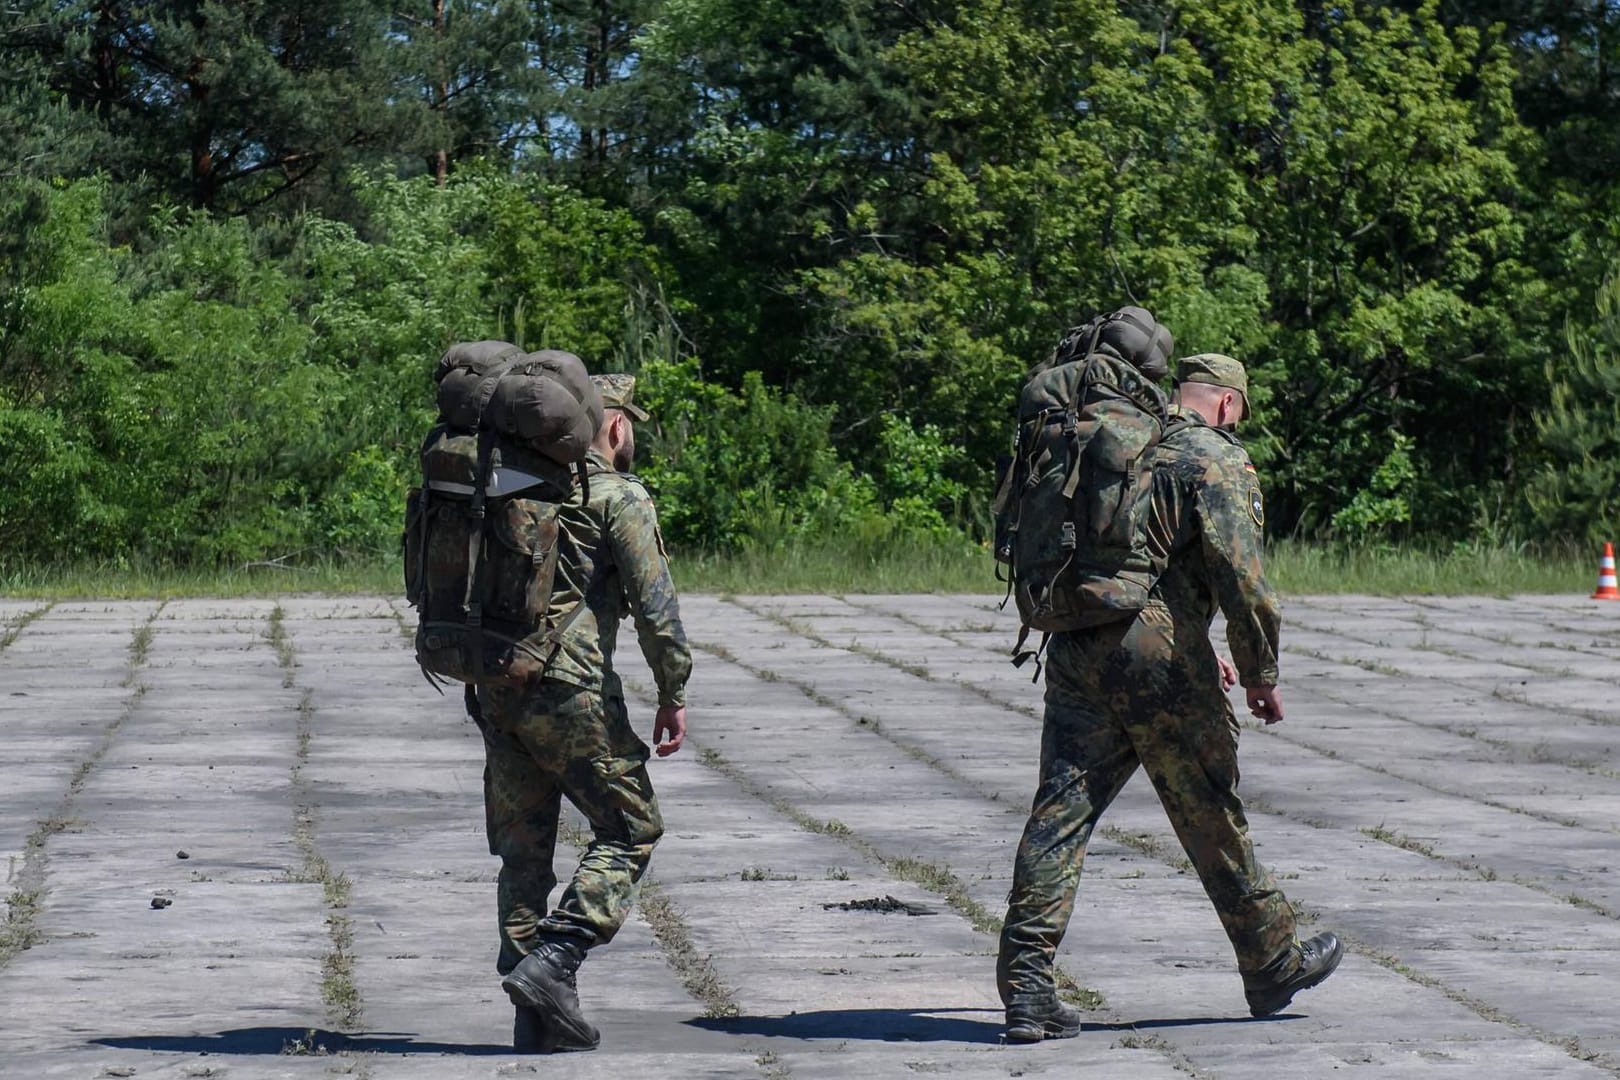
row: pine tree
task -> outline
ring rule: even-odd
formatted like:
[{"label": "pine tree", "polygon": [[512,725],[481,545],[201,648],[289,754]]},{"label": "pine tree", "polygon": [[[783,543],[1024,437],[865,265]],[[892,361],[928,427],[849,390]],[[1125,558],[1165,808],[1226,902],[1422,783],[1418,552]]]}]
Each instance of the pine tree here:
[{"label": "pine tree", "polygon": [[133,0],[25,0],[18,23],[31,29],[7,38],[4,60],[45,65],[52,88],[79,113],[95,117],[106,139],[96,165],[118,180],[133,182],[145,176],[156,192],[201,208],[242,211],[330,178],[394,140],[399,117],[390,89],[388,61],[389,7],[380,0],[184,0],[162,3]]},{"label": "pine tree", "polygon": [[400,146],[401,153],[418,157],[442,187],[457,162],[480,158],[511,164],[522,147],[535,18],[527,3],[497,0],[400,0],[394,13],[390,67],[416,104],[413,128]]},{"label": "pine tree", "polygon": [[1526,493],[1541,535],[1576,537],[1595,542],[1620,540],[1620,273],[1618,269],[1598,292],[1595,321],[1588,325],[1569,324],[1566,333],[1567,354],[1549,359],[1545,368],[1552,391],[1549,404],[1535,414],[1535,426],[1546,461]]}]

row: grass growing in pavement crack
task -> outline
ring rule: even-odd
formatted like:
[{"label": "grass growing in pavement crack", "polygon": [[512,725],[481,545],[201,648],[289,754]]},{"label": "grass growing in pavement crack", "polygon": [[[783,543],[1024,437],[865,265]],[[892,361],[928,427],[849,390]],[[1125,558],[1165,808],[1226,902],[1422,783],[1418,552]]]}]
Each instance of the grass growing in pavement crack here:
[{"label": "grass growing in pavement crack", "polygon": [[[691,996],[703,1004],[705,1017],[728,1018],[739,1016],[740,1012],[731,989],[724,984],[708,957],[697,953],[688,925],[655,879],[649,874],[642,879],[638,904],[639,915],[651,928],[666,963],[675,973]],[[566,842],[582,850],[589,844],[591,837],[570,820],[559,826],[559,835]]]},{"label": "grass growing in pavement crack", "polygon": [[[40,890],[32,888],[16,888],[7,897],[5,922],[0,925],[0,966],[4,965],[17,953],[30,948],[42,939],[42,935],[34,925],[40,908]],[[29,868],[25,855],[24,872]]]},{"label": "grass growing in pavement crack", "polygon": [[758,1055],[755,1060],[756,1065],[761,1069],[766,1080],[787,1080],[791,1075],[787,1065],[770,1050],[765,1050]]},{"label": "grass growing in pavement crack", "polygon": [[658,883],[650,879],[643,879],[640,900],[641,916],[651,928],[668,965],[680,979],[687,992],[704,1005],[704,1016],[712,1018],[729,1018],[738,1016],[740,1012],[732,991],[721,979],[708,957],[700,955],[694,946],[688,926]]},{"label": "grass growing in pavement crack", "polygon": [[1596,1064],[1612,1073],[1620,1075],[1620,1060],[1610,1055],[1585,1048],[1577,1037],[1541,1031],[1483,1000],[1455,988],[1436,977],[1412,968],[1393,954],[1340,933],[1347,947],[1354,947],[1357,952],[1382,967],[1436,992],[1474,1013],[1482,1019],[1526,1034],[1542,1042],[1556,1047],[1578,1059]]},{"label": "grass growing in pavement crack", "polygon": [[13,619],[0,635],[0,650],[7,648],[16,640],[21,631],[33,622],[47,613],[54,607],[54,601],[41,607],[27,611]]},{"label": "grass growing in pavement crack", "polygon": [[1358,829],[1361,834],[1389,845],[1433,859],[1443,859],[1432,846],[1387,828],[1382,823],[1374,827],[1362,827]]},{"label": "grass growing in pavement crack", "polygon": [[798,690],[814,703],[850,719],[856,726],[885,740],[909,757],[944,774],[983,797],[996,802],[1002,801],[1000,792],[982,787],[953,767],[923,749],[888,732],[878,718],[856,712],[839,701],[824,694],[808,682],[784,676],[773,670],[752,665],[739,659],[723,646],[692,640],[691,646],[735,665],[754,677],[768,683],[785,682]]},{"label": "grass growing in pavement crack", "polygon": [[[704,765],[725,776],[750,796],[768,805],[806,831],[839,838],[898,879],[906,881],[941,897],[948,906],[980,932],[999,936],[1003,921],[971,897],[964,881],[945,866],[911,856],[891,856],[835,819],[822,820],[809,815],[786,800],[758,786],[738,767],[712,748],[700,748],[698,757]],[[1103,1009],[1106,1003],[1101,992],[1080,985],[1076,980],[1059,970],[1055,973],[1060,992],[1074,1004],[1092,1010]]]},{"label": "grass growing in pavement crack", "polygon": [[415,630],[407,621],[403,613],[391,603],[389,609],[395,621],[401,637],[407,645],[414,647],[415,639]]},{"label": "grass growing in pavement crack", "polygon": [[1165,1038],[1156,1034],[1143,1034],[1134,1033],[1122,1036],[1112,1046],[1123,1049],[1143,1049],[1159,1053],[1169,1058],[1171,1066],[1178,1071],[1196,1077],[1201,1075],[1188,1056]]},{"label": "grass growing in pavement crack", "polygon": [[146,662],[154,634],[151,623],[147,622],[136,628],[133,634],[129,652],[129,666],[132,670],[142,665]]},{"label": "grass growing in pavement crack", "polygon": [[[330,1017],[339,1026],[348,1028],[358,1025],[363,1014],[363,1003],[354,975],[352,946],[353,942],[352,919],[335,911],[326,919],[332,947],[323,958],[321,992]],[[345,907],[348,885],[345,877],[342,886]]]},{"label": "grass growing in pavement crack", "polygon": [[[891,657],[872,647],[853,642],[845,650],[922,680],[972,694],[998,707],[1018,712],[1035,719],[1042,719],[1043,711],[1024,702],[1004,697],[990,690],[973,683],[942,679],[917,666]],[[803,622],[773,613],[732,599],[732,604],[757,617],[776,624],[823,647],[838,648]]]},{"label": "grass growing in pavement crack", "polygon": [[1127,830],[1114,826],[1101,826],[1098,831],[1107,839],[1154,859],[1168,864],[1183,872],[1193,872],[1195,868],[1189,859],[1183,854],[1170,852],[1160,840],[1150,834]]},{"label": "grass growing in pavement crack", "polygon": [[[140,626],[133,631],[123,685],[131,691],[118,715],[107,724],[95,749],[77,765],[53,814],[38,821],[24,841],[21,866],[9,867],[5,919],[0,926],[0,969],[17,954],[43,941],[43,933],[37,929],[37,919],[42,907],[48,863],[47,845],[51,837],[74,829],[78,824],[73,815],[76,802],[91,774],[106,756],[118,734],[142,700],[147,687],[138,681],[140,667],[144,664],[151,641],[151,625],[165,605],[160,603]],[[15,622],[3,644],[9,644],[18,629],[49,609],[48,605]]]},{"label": "grass growing in pavement crack", "polygon": [[[322,959],[321,997],[331,1023],[342,1030],[360,1026],[365,1011],[362,996],[354,978],[353,921],[344,913],[350,902],[352,886],[347,876],[334,870],[319,849],[316,837],[317,815],[312,789],[305,774],[312,746],[315,709],[311,688],[303,688],[296,709],[296,750],[289,777],[294,796],[293,817],[293,839],[302,859],[300,867],[286,876],[292,882],[321,885],[328,914],[326,920],[330,945]],[[297,655],[284,625],[282,608],[278,605],[271,612],[268,638],[275,650],[283,673],[283,687],[292,688]]]},{"label": "grass growing in pavement crack", "polygon": [[[1445,855],[1426,844],[1380,826],[1370,828],[1364,827],[1359,830],[1363,835],[1475,875],[1485,881],[1498,881],[1498,874],[1493,868],[1477,861]],[[1527,877],[1515,875],[1507,880],[1516,885],[1610,919],[1620,920],[1620,912],[1599,902],[1577,894],[1564,894],[1546,884]]]},{"label": "grass growing in pavement crack", "polygon": [[286,631],[284,620],[285,614],[280,604],[276,604],[270,614],[266,638],[276,652],[278,663],[283,672],[283,688],[292,688],[294,681],[294,669],[296,665],[296,654],[289,636]]}]

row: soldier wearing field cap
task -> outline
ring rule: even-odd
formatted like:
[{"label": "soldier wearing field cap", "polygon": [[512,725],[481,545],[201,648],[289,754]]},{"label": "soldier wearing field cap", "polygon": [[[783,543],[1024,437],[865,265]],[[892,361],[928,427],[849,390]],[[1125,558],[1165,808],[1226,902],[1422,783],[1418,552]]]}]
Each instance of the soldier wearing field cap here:
[{"label": "soldier wearing field cap", "polygon": [[1216,388],[1216,392],[1228,391],[1236,396],[1229,406],[1241,408],[1229,424],[1210,420],[1211,425],[1220,428],[1235,427],[1236,422],[1247,418],[1251,413],[1248,396],[1248,379],[1245,367],[1232,357],[1216,353],[1204,353],[1182,358],[1177,364],[1175,375],[1178,395],[1177,404],[1185,406],[1189,394],[1203,400],[1208,394],[1204,387]]},{"label": "soldier wearing field cap", "polygon": [[[685,686],[691,670],[691,657],[651,496],[630,470],[634,454],[634,423],[649,417],[634,401],[635,379],[627,374],[592,376],[605,405],[604,420],[586,458],[588,488],[577,487],[559,512],[559,553],[552,602],[560,630],[558,647],[539,685],[518,690],[495,686],[481,693],[486,744],[486,804],[491,851],[503,860],[497,889],[501,939],[498,967],[515,1008],[514,1047],[523,1052],[595,1049],[600,1035],[581,1010],[575,976],[589,949],[608,943],[622,926],[664,827],[646,765],[650,749],[633,731],[613,659],[621,620],[629,615],[658,690],[652,742],[659,757],[679,751],[686,733]],[[592,837],[572,879],[553,907],[553,862],[561,797],[567,797],[589,821]]]},{"label": "soldier wearing field cap", "polygon": [[606,408],[622,410],[636,422],[643,423],[650,420],[650,415],[634,403],[634,395],[636,380],[633,375],[618,373],[591,376],[600,393]]},{"label": "soldier wearing field cap", "polygon": [[[1234,949],[1251,1015],[1270,1016],[1334,972],[1343,948],[1331,932],[1300,941],[1293,910],[1270,873],[1256,860],[1238,790],[1238,723],[1225,693],[1237,681],[1243,684],[1251,713],[1268,725],[1284,718],[1277,690],[1280,606],[1261,569],[1264,500],[1253,465],[1233,430],[1250,412],[1244,365],[1227,355],[1202,354],[1180,360],[1170,421],[1153,458],[1148,544],[1160,572],[1147,605],[1134,620],[1053,635],[1049,646],[1040,785],[1018,852],[998,963],[998,986],[1008,1007],[1007,1038],[1017,1041],[1072,1037],[1080,1030],[1080,1016],[1053,993],[1052,963],[1071,916],[1085,850],[1095,824],[1139,765],[1146,771]],[[1217,608],[1225,614],[1233,666],[1216,656],[1209,632]]]}]

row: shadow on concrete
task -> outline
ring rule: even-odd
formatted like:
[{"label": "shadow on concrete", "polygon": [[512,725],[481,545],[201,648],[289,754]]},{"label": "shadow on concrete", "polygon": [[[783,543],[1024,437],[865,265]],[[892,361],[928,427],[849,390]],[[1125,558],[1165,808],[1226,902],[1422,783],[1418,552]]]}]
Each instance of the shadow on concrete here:
[{"label": "shadow on concrete", "polygon": [[[730,1034],[807,1039],[831,1039],[900,1042],[949,1042],[999,1044],[1004,1027],[1001,1009],[956,1009],[934,1012],[909,1009],[846,1009],[796,1013],[785,1016],[761,1017],[700,1018],[683,1021],[690,1026]],[[1247,1016],[1147,1019],[1128,1022],[1083,1022],[1082,1032],[1128,1032],[1144,1030],[1278,1021],[1286,1019],[1292,1014],[1281,1014],[1258,1021]],[[993,1020],[970,1019],[962,1015],[975,1013],[993,1016]]]},{"label": "shadow on concrete", "polygon": [[1104,1031],[1125,1032],[1163,1028],[1175,1028],[1217,1025],[1269,1023],[1298,1017],[1303,1014],[1282,1013],[1262,1018],[1254,1018],[1246,1014],[1227,1017],[1183,1017],[1114,1022],[1101,1022],[1085,1021],[1082,1025],[1082,1031]]},{"label": "shadow on concrete", "polygon": [[195,1035],[151,1035],[109,1036],[89,1040],[95,1045],[119,1049],[226,1055],[284,1055],[295,1056],[343,1053],[439,1054],[477,1056],[513,1055],[511,1045],[449,1043],[418,1041],[409,1033],[385,1032],[350,1035],[316,1029],[281,1027],[255,1027]]},{"label": "shadow on concrete", "polygon": [[[730,1034],[807,1039],[828,1039],[906,1042],[998,1043],[1003,1027],[1001,1009],[960,1009],[938,1010],[942,1015],[911,1009],[849,1009],[804,1012],[772,1017],[745,1016],[724,1018],[696,1018],[683,1023],[708,1030]],[[964,1018],[963,1013],[982,1013],[995,1016],[994,1022]]]}]

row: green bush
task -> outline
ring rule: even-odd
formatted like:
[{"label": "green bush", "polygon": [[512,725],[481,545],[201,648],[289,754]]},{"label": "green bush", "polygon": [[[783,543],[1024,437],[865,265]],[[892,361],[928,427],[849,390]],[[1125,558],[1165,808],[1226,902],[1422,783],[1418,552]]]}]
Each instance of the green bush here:
[{"label": "green bush", "polygon": [[[415,450],[434,413],[431,374],[436,356],[452,341],[491,336],[526,310],[531,347],[566,344],[598,367],[612,353],[652,257],[629,216],[561,188],[474,172],[440,189],[427,179],[357,181],[357,194],[369,214],[363,228],[307,216],[290,230],[175,209],[159,209],[140,250],[108,243],[103,188],[96,182],[5,181],[0,199],[0,438],[8,482],[0,491],[0,525],[9,537],[3,560],[30,564],[81,560],[232,565],[269,558],[369,557],[392,549]],[[742,423],[764,418],[789,446],[807,446],[800,430],[823,415],[791,401],[781,405],[758,384],[745,390]],[[769,492],[754,490],[722,528],[763,534],[776,512]],[[778,455],[794,468],[781,490],[837,471],[822,425],[820,447],[804,460]],[[793,518],[833,512],[796,493],[791,500]]]},{"label": "green bush", "polygon": [[830,440],[831,409],[808,406],[794,396],[769,390],[758,373],[749,373],[738,393],[702,380],[695,359],[678,363],[656,362],[644,368],[638,396],[653,413],[654,423],[646,425],[640,467],[659,495],[660,515],[667,537],[675,544],[711,550],[778,546],[790,540],[833,535],[879,513],[875,485],[837,457]]}]

